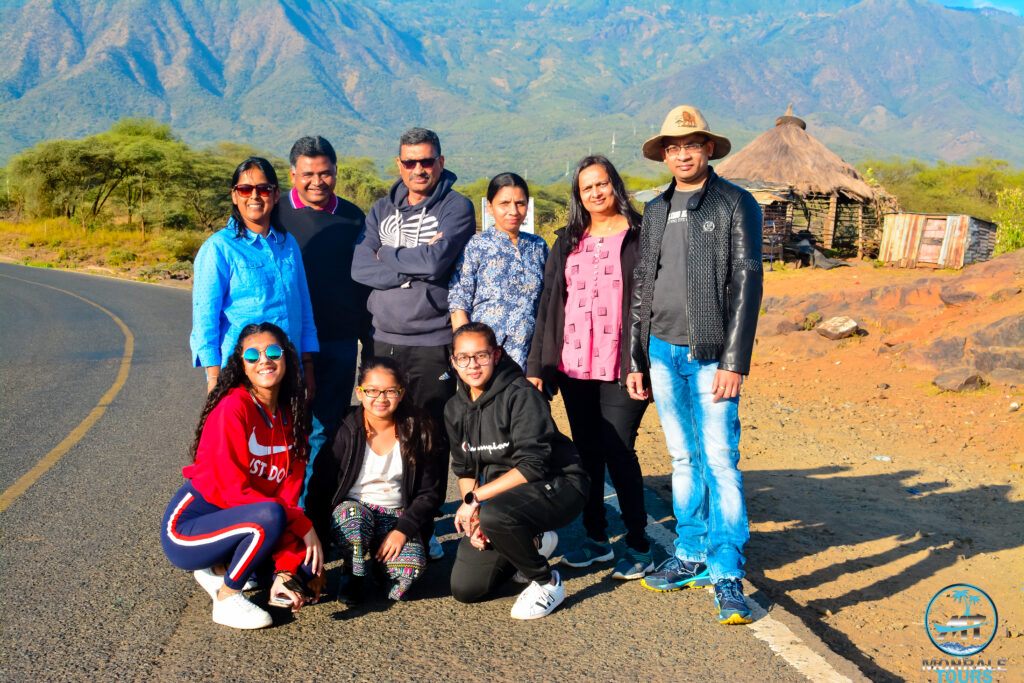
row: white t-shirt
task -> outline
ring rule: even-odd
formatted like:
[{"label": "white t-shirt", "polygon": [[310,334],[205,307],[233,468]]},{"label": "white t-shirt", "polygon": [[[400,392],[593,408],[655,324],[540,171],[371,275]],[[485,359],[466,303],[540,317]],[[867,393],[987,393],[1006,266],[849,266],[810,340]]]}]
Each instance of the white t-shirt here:
[{"label": "white t-shirt", "polygon": [[403,465],[398,440],[390,451],[382,455],[377,454],[367,444],[361,469],[356,482],[350,490],[348,497],[362,502],[389,508],[399,508],[402,503],[402,477]]}]

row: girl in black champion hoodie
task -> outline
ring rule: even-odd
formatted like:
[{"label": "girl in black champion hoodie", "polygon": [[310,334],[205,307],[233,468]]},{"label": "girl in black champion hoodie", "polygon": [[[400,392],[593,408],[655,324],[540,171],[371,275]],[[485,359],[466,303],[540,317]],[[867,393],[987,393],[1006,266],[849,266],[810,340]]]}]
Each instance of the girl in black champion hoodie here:
[{"label": "girl in black champion hoodie", "polygon": [[551,570],[538,545],[545,532],[570,524],[582,510],[589,482],[572,442],[557,430],[544,396],[528,383],[518,365],[505,357],[490,327],[473,321],[455,331],[452,360],[460,379],[459,391],[445,406],[445,423],[451,447],[451,461],[464,501],[455,514],[456,530],[466,535],[460,543],[451,576],[452,595],[462,603],[483,600],[493,589],[515,574],[515,579],[528,584],[512,608],[512,618],[531,619],[546,616],[564,600],[564,588],[557,571]]}]

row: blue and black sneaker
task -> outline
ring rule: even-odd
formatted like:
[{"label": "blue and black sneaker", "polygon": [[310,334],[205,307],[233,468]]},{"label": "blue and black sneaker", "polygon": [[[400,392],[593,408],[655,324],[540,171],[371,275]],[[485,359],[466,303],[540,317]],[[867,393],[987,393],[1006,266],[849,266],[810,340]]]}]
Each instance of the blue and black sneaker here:
[{"label": "blue and black sneaker", "polygon": [[731,625],[746,624],[752,621],[751,612],[747,605],[744,597],[740,579],[721,579],[714,586],[716,606],[718,610],[718,620],[720,624]]},{"label": "blue and black sneaker", "polygon": [[649,574],[641,580],[641,585],[646,588],[661,592],[708,586],[712,584],[706,564],[681,560],[675,557],[670,557],[658,567],[654,573]]}]

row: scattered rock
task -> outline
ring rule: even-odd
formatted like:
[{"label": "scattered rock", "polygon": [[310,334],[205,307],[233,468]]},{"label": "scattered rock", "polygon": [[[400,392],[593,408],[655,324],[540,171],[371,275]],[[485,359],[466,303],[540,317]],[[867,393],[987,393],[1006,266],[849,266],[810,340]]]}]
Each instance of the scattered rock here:
[{"label": "scattered rock", "polygon": [[1021,293],[1022,289],[1020,286],[1013,286],[1001,289],[991,295],[990,299],[994,302],[1000,302],[1011,298]]},{"label": "scattered rock", "polygon": [[890,388],[890,385],[884,382],[877,384],[877,388],[883,389],[887,389]]},{"label": "scattered rock", "polygon": [[898,354],[912,347],[912,345],[908,342],[903,342],[890,346],[884,345],[878,348],[878,355],[891,354]]},{"label": "scattered rock", "polygon": [[981,375],[969,367],[963,366],[943,371],[931,381],[934,385],[945,391],[960,392],[968,390],[980,389],[983,385],[983,381]]},{"label": "scattered rock", "polygon": [[1020,409],[1021,405],[1019,402],[1012,402],[1009,406],[1009,411],[1011,412],[1015,412]]},{"label": "scattered rock", "polygon": [[955,367],[962,363],[966,341],[966,337],[948,337],[938,339],[927,345],[913,348],[904,353],[903,357],[907,364],[921,368],[938,370],[944,368]]},{"label": "scattered rock", "polygon": [[1011,368],[1000,367],[992,370],[985,374],[985,380],[991,384],[997,384],[1004,385],[1010,388],[1024,387],[1024,371]]},{"label": "scattered rock", "polygon": [[837,340],[852,336],[857,333],[859,328],[858,323],[848,316],[838,316],[829,319],[823,322],[815,328],[815,332],[828,339]]},{"label": "scattered rock", "polygon": [[787,316],[779,314],[766,313],[759,317],[757,325],[757,335],[762,336],[781,335],[790,333],[801,329],[800,324],[792,320]]},{"label": "scattered rock", "polygon": [[951,285],[942,288],[939,293],[939,297],[943,303],[949,306],[955,306],[964,304],[972,301],[978,299],[977,294],[963,289],[961,285]]}]

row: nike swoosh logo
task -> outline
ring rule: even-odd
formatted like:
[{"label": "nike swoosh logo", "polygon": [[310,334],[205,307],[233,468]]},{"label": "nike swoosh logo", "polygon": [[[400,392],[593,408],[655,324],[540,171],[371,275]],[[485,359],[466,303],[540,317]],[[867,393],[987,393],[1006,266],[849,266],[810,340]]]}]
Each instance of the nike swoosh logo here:
[{"label": "nike swoosh logo", "polygon": [[250,454],[256,457],[263,457],[274,454],[287,452],[288,446],[282,446],[266,447],[259,443],[255,435],[255,427],[250,436],[248,443],[248,447]]}]

